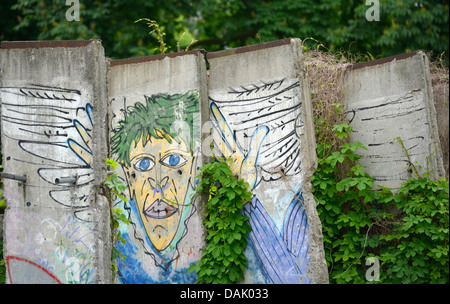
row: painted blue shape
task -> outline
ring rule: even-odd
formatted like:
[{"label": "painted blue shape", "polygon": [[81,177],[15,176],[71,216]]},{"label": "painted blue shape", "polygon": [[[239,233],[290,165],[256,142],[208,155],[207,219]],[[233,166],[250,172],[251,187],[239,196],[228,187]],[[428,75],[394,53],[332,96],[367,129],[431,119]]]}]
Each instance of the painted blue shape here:
[{"label": "painted blue shape", "polygon": [[126,256],[126,260],[117,260],[118,276],[118,282],[122,284],[193,284],[197,279],[196,272],[187,273],[188,267],[174,270],[170,264],[166,269],[158,268],[158,274],[157,278],[150,276],[144,269],[140,260],[136,258],[138,248],[131,239],[128,233],[121,235],[126,241],[125,245],[120,242],[115,245],[116,249]]},{"label": "painted blue shape", "polygon": [[[154,249],[149,238],[145,232],[144,238],[139,238],[134,230],[134,236],[131,238],[128,232],[122,232],[122,236],[125,240],[125,244],[119,242],[114,246],[117,250],[127,257],[125,261],[118,259],[116,264],[118,269],[118,282],[125,284],[193,284],[197,280],[197,276],[195,272],[187,273],[189,268],[194,262],[185,267],[173,267],[172,263],[178,256],[178,252],[171,252],[163,254]],[[142,263],[150,263],[155,267],[157,274],[153,276],[149,275],[142,266]],[[126,209],[138,216],[137,207],[134,198],[127,203]],[[133,230],[138,229],[145,231],[142,221],[136,223],[131,223]],[[145,261],[140,260],[135,256],[145,256]],[[139,250],[144,250],[138,254]]]},{"label": "painted blue shape", "polygon": [[88,117],[90,121],[92,126],[94,125],[93,120],[93,109],[92,105],[88,103],[86,106],[86,111],[88,115]]},{"label": "painted blue shape", "polygon": [[300,283],[300,277],[303,283],[309,283],[312,281],[306,277],[308,265],[308,232],[309,228],[303,203],[303,198],[299,192],[289,206],[285,218],[281,235],[273,221],[258,199],[254,196],[251,201],[244,206],[243,213],[250,218],[249,222],[253,230],[249,234],[249,238],[257,256],[261,264],[271,281],[276,284],[293,284]]},{"label": "painted blue shape", "polygon": [[179,164],[180,160],[180,157],[178,155],[174,154],[172,154],[169,159],[169,163],[171,166],[175,166]]}]

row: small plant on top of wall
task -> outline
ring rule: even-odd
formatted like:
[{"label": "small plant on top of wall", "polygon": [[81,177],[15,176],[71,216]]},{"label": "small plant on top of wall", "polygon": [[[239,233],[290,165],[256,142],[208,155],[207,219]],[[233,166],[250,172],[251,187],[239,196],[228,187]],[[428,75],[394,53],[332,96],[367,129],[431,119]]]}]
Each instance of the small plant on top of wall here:
[{"label": "small plant on top of wall", "polygon": [[243,179],[239,179],[233,175],[229,164],[230,160],[220,159],[202,166],[201,173],[196,177],[200,179],[197,189],[197,195],[208,194],[208,200],[205,209],[204,218],[204,224],[206,231],[206,247],[202,252],[201,260],[189,268],[189,272],[196,271],[198,278],[196,284],[225,284],[238,283],[244,279],[244,272],[247,262],[244,252],[247,245],[247,236],[251,228],[248,222],[249,218],[241,213],[242,208],[245,203],[251,200],[252,194],[249,190],[249,185]]},{"label": "small plant on top of wall", "polygon": [[[159,45],[159,50],[160,54],[164,54],[168,52],[171,46],[167,46],[166,42],[164,41],[164,37],[166,34],[161,26],[155,20],[151,20],[147,18],[141,18],[137,20],[136,19],[135,23],[140,22],[142,21],[146,23],[148,28],[152,30],[148,33],[151,36],[157,36],[155,37],[158,41]],[[182,32],[179,36],[177,44],[177,51],[180,52],[181,50],[181,44],[184,39],[183,39],[186,34],[186,32]],[[196,42],[195,38],[194,40],[192,36],[191,39],[190,43],[186,46],[184,50],[188,51],[192,44]],[[158,48],[156,48],[152,51],[154,51],[158,50]]]},{"label": "small plant on top of wall", "polygon": [[147,18],[141,18],[137,20],[136,19],[135,23],[140,22],[142,21],[146,23],[149,29],[153,29],[149,32],[149,35],[155,34],[159,44],[159,50],[161,54],[165,54],[168,50],[169,48],[166,44],[164,40],[165,32],[161,29],[160,25],[154,20],[151,20]]}]

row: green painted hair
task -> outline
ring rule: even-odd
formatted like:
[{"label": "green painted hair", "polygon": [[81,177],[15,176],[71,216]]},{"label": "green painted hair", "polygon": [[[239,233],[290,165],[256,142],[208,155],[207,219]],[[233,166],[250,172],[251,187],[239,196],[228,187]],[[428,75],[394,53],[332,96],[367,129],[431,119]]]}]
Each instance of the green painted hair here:
[{"label": "green painted hair", "polygon": [[[121,161],[130,166],[130,151],[133,144],[136,146],[141,138],[144,145],[152,138],[159,139],[166,139],[170,143],[174,140],[179,143],[182,139],[190,149],[191,153],[194,149],[194,137],[193,135],[194,113],[199,113],[198,92],[191,91],[184,94],[158,94],[145,97],[145,105],[139,102],[121,111],[124,113],[124,118],[118,122],[118,126],[113,130],[114,134],[111,139],[112,151],[116,156],[118,161]],[[189,126],[189,143],[186,138],[182,138],[185,132],[178,133],[170,127],[174,122],[180,120],[186,122]]]}]

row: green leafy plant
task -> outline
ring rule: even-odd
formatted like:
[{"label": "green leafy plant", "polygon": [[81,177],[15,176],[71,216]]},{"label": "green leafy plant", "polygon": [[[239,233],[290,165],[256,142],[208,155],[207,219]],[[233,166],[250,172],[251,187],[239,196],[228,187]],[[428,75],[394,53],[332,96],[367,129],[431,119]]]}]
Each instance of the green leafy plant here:
[{"label": "green leafy plant", "polygon": [[204,218],[204,224],[206,231],[206,247],[202,252],[201,260],[189,268],[189,272],[196,271],[198,278],[196,283],[229,284],[238,282],[244,279],[244,272],[247,261],[244,252],[247,245],[247,236],[251,228],[248,222],[249,218],[241,213],[244,204],[251,200],[252,194],[248,189],[248,183],[234,176],[229,165],[230,160],[221,159],[207,164],[200,169],[201,173],[197,176],[200,180],[197,190],[197,194],[209,195],[205,209]]},{"label": "green leafy plant", "polygon": [[[141,18],[135,21],[135,23],[142,21],[145,21],[149,29],[153,29],[149,33],[149,35],[155,34],[159,44],[159,51],[162,55],[168,52],[170,48],[164,40],[164,36],[167,34],[164,31],[164,27],[160,26],[155,20],[151,20],[147,18]],[[184,37],[186,36],[186,31],[183,31],[179,37],[176,37],[177,41],[177,50],[178,52],[182,51],[181,46],[182,42],[184,42]],[[190,41],[185,47],[184,51],[188,51],[190,48],[197,40],[193,38],[192,34],[188,32],[187,36],[190,36]]]},{"label": "green leafy plant", "polygon": [[[358,148],[367,149],[359,143],[344,143],[337,149],[331,150],[336,143],[324,142],[317,145],[318,167],[312,178],[313,192],[318,204],[318,212],[322,222],[323,228],[324,246],[327,252],[326,258],[330,271],[330,282],[342,283],[351,281],[355,283],[361,283],[364,277],[355,275],[356,268],[348,269],[355,263],[359,263],[366,240],[366,233],[374,220],[374,215],[367,212],[368,204],[373,201],[374,194],[372,190],[373,180],[356,161],[361,157],[355,153]],[[336,138],[343,140],[347,139],[352,129],[347,123],[333,126]],[[341,179],[338,165],[350,168],[342,179]]]},{"label": "green leafy plant", "polygon": [[[415,177],[408,179],[396,193],[385,187],[373,191],[373,178],[366,173],[364,167],[356,161],[361,157],[357,154],[358,148],[367,149],[358,142],[345,142],[352,130],[346,123],[333,126],[334,138],[343,141],[336,150],[336,142],[323,141],[317,145],[318,167],[312,178],[313,192],[318,204],[317,209],[322,222],[324,243],[331,283],[449,283],[449,266],[449,182],[444,178],[434,181],[430,179],[428,169],[420,175],[417,167],[411,167]],[[380,280],[368,282],[365,278],[366,270],[365,261],[372,256],[380,260]],[[409,156],[408,152],[404,150],[405,156]],[[400,145],[402,140],[395,139]]]},{"label": "green leafy plant", "polygon": [[[0,181],[0,214],[2,214],[4,209],[6,208],[6,203],[3,197],[3,182],[1,178]],[[4,166],[0,165],[0,172],[3,171],[3,167]],[[0,156],[1,158],[1,154],[0,152]]]},{"label": "green leafy plant", "polygon": [[384,243],[383,247],[379,254],[379,258],[383,266],[384,272],[381,277],[382,283],[425,284],[423,283],[440,284],[449,284],[449,181],[443,178],[434,181],[421,175],[420,178],[412,178],[407,180],[395,195],[387,196],[388,200],[394,201],[399,211],[393,218],[392,233],[380,236],[380,242]]},{"label": "green leafy plant", "polygon": [[[114,275],[117,271],[116,260],[119,258],[126,260],[127,257],[115,248],[114,244],[117,242],[126,243],[125,239],[123,238],[119,229],[121,223],[128,225],[130,223],[127,217],[120,208],[113,208],[113,202],[119,199],[125,202],[128,201],[123,193],[127,187],[119,177],[115,171],[111,171],[111,174],[107,174],[107,179],[104,183],[106,187],[106,195],[110,204],[110,220],[111,232],[112,252],[111,256],[112,264],[112,270]],[[118,163],[113,160],[108,158],[106,161],[107,166],[115,170],[118,164]]]},{"label": "green leafy plant", "polygon": [[165,54],[168,50],[169,49],[166,44],[164,40],[165,33],[158,23],[156,21],[148,19],[149,18],[141,18],[137,20],[136,19],[135,23],[142,21],[145,21],[147,25],[150,29],[153,29],[149,32],[149,36],[156,32],[156,37],[160,45],[159,50],[161,54]]},{"label": "green leafy plant", "polygon": [[[179,38],[177,44],[177,52],[178,52],[182,51],[181,46],[182,41],[186,34],[186,32],[183,32]],[[193,38],[191,36],[191,38],[190,42],[186,45],[184,51],[189,51],[190,47],[196,42],[198,41]]]}]

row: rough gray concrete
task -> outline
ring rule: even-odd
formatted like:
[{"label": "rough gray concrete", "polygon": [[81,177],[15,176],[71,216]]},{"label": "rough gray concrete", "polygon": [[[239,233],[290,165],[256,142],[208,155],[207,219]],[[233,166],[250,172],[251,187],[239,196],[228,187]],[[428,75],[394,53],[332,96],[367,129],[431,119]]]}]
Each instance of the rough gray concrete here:
[{"label": "rough gray concrete", "polygon": [[[106,60],[100,41],[3,42],[0,54],[0,87],[1,135],[4,172],[26,177],[26,182],[3,179],[8,206],[4,218],[4,251],[8,283],[111,283],[111,262],[110,207],[102,188],[107,175],[105,160],[109,156],[120,163],[116,170],[126,186],[127,202],[117,200],[112,208],[123,211],[132,223],[119,227],[126,244],[117,243],[115,247],[128,257],[126,261],[117,260],[119,283],[193,283],[196,279],[195,273],[187,274],[187,268],[200,259],[204,245],[203,212],[200,198],[193,198],[198,170],[210,157],[210,141],[215,143],[214,154],[233,158],[235,163],[232,170],[250,184],[254,197],[243,209],[253,227],[245,254],[249,262],[245,275],[245,283],[328,283],[328,273],[323,249],[322,228],[315,206],[310,179],[317,166],[315,135],[307,76],[303,70],[301,41],[296,38],[206,54],[210,69],[206,70],[204,52],[198,50],[172,54],[117,60]],[[370,151],[356,151],[362,155],[361,162],[376,180],[376,185],[386,185],[395,190],[411,173],[411,163],[423,173],[427,165],[436,177],[444,174],[436,116],[433,100],[427,56],[422,51],[353,66],[347,74],[346,106],[349,120],[355,131],[350,139],[363,143]],[[76,178],[75,184],[58,184],[56,178]],[[410,155],[410,163],[395,138],[400,138]]]},{"label": "rough gray concrete", "polygon": [[3,240],[3,219],[4,215],[2,214],[0,214],[0,240]]},{"label": "rough gray concrete", "polygon": [[[207,73],[204,52],[198,50],[172,54],[120,60],[106,60],[100,41],[22,42],[2,43],[0,68],[2,145],[4,172],[26,177],[26,182],[5,179],[5,196],[8,202],[5,218],[5,256],[9,283],[111,283],[111,239],[109,221],[110,207],[102,189],[107,173],[104,160],[109,156],[120,164],[115,170],[127,187],[125,191],[126,201],[113,201],[114,212],[123,212],[131,222],[119,228],[125,243],[117,242],[116,247],[127,257],[126,261],[117,259],[118,283],[193,283],[196,279],[195,273],[187,274],[188,267],[200,259],[204,245],[203,212],[200,198],[193,198],[198,170],[210,157],[210,141],[214,140],[217,152],[226,153],[226,145],[236,146],[229,156],[236,160],[236,172],[251,184],[254,197],[243,210],[250,217],[253,228],[246,252],[249,262],[245,283],[328,283],[328,277],[323,248],[321,226],[312,196],[310,179],[317,165],[313,122],[308,83],[303,69],[300,39],[286,39],[281,41],[207,54],[211,69]],[[56,182],[61,178],[75,178],[75,184]]]},{"label": "rough gray concrete", "polygon": [[[423,174],[428,168],[434,177],[443,176],[444,172],[442,156],[437,128],[436,116],[431,85],[428,58],[422,51],[356,65],[346,75],[346,90],[344,102],[350,123],[354,131],[351,135],[351,140],[361,142],[369,151],[358,149],[358,153],[362,156],[360,162],[375,179],[375,188],[379,185],[386,186],[395,191],[408,177],[414,177],[411,164]],[[400,143],[396,138],[400,138],[410,157],[410,161],[405,154]]]},{"label": "rough gray concrete", "polygon": [[[84,41],[38,42],[3,42],[1,52],[1,73],[0,86],[2,109],[2,148],[4,172],[28,177],[26,183],[4,178],[5,196],[8,203],[5,215],[5,234],[4,253],[7,269],[7,283],[107,283],[111,281],[109,229],[109,207],[106,200],[99,194],[106,172],[104,160],[107,154],[106,121],[106,62],[100,41]],[[76,177],[75,184],[57,184],[56,179],[62,177]]]},{"label": "rough gray concrete", "polygon": [[118,282],[123,283],[193,283],[196,279],[195,273],[187,274],[188,267],[200,259],[204,241],[201,207],[198,198],[191,199],[196,185],[195,176],[205,160],[201,152],[201,125],[208,116],[206,81],[206,67],[203,54],[200,50],[179,53],[112,61],[108,76],[108,99],[110,103],[111,157],[121,164],[116,170],[127,185],[126,196],[128,202],[118,202],[117,206],[129,217],[131,224],[121,226],[121,232],[126,241],[125,245],[119,243],[117,247],[127,258],[126,262],[118,260],[119,275]]},{"label": "rough gray concrete", "polygon": [[438,129],[439,137],[441,144],[441,148],[443,156],[443,160],[445,172],[445,176],[448,177],[449,175],[449,125],[450,122],[449,117],[450,104],[449,103],[449,88],[448,69],[446,75],[442,74],[435,71],[435,72],[431,74],[433,90],[433,96],[436,112],[436,118]]},{"label": "rough gray concrete", "polygon": [[208,87],[211,112],[211,120],[214,127],[212,136],[216,149],[214,154],[232,158],[236,161],[232,170],[249,183],[254,195],[252,201],[246,204],[243,212],[250,217],[250,223],[252,227],[246,252],[249,263],[245,275],[245,283],[328,283],[328,273],[324,255],[321,223],[318,217],[314,199],[312,195],[310,179],[317,166],[316,147],[309,89],[303,69],[301,41],[297,39],[286,39],[277,41],[207,54],[207,59],[210,65]]}]

